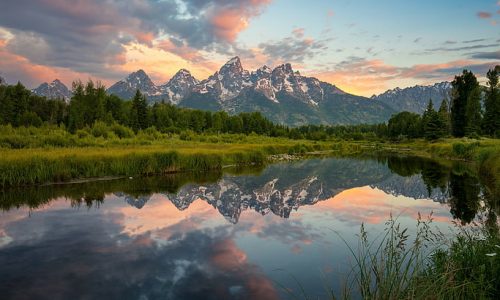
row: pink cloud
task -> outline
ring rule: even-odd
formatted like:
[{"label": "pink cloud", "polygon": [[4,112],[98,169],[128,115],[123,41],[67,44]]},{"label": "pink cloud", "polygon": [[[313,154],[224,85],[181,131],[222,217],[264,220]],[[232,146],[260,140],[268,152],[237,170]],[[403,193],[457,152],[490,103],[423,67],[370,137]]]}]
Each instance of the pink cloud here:
[{"label": "pink cloud", "polygon": [[299,38],[303,38],[304,37],[304,33],[305,29],[303,28],[297,28],[293,30],[292,33],[295,37]]},{"label": "pink cloud", "polygon": [[[0,66],[1,74],[10,83],[16,83],[13,81],[20,81],[29,88],[33,88],[46,81],[50,81],[58,78],[70,87],[72,82],[78,78],[85,79],[92,78],[91,74],[78,72],[65,68],[51,67],[32,63],[26,58],[22,56],[9,52],[5,47],[7,43],[5,40],[0,40]],[[109,79],[103,79],[103,83],[106,84],[110,82]]]},{"label": "pink cloud", "polygon": [[237,7],[219,8],[213,11],[210,20],[211,26],[212,24],[215,35],[224,40],[231,43],[235,41],[239,33],[248,27],[250,19],[260,14],[263,7],[267,6],[272,0],[251,0],[248,2],[242,1]]},{"label": "pink cloud", "polygon": [[491,18],[492,16],[492,14],[488,12],[478,12],[477,15],[479,18],[484,19]]}]

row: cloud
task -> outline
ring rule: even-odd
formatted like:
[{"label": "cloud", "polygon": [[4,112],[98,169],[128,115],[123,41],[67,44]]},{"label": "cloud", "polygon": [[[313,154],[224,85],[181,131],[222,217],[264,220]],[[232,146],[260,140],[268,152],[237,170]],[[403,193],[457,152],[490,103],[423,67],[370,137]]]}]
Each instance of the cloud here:
[{"label": "cloud", "polygon": [[378,93],[394,86],[407,86],[416,82],[423,84],[430,84],[439,81],[448,81],[464,69],[468,69],[481,76],[487,72],[493,65],[492,63],[487,63],[475,60],[458,60],[445,63],[431,64],[420,64],[407,67],[400,67],[391,65],[379,59],[368,59],[360,57],[352,56],[325,71],[311,71],[308,75],[314,76],[322,80],[329,82],[334,83],[342,89],[355,94],[367,96]]},{"label": "cloud", "polygon": [[414,42],[415,43],[419,43],[422,39],[422,37],[419,37],[415,39]]},{"label": "cloud", "polygon": [[471,55],[471,58],[481,59],[485,59],[500,60],[500,50],[496,50],[498,51],[488,52],[481,52]]},{"label": "cloud", "polygon": [[304,36],[305,29],[303,28],[297,28],[292,31],[293,36],[295,36],[297,38],[303,38]]},{"label": "cloud", "polygon": [[462,43],[467,43],[465,44],[469,43],[473,43],[486,41],[486,39],[482,38],[481,39],[477,39],[469,40],[462,41]]},{"label": "cloud", "polygon": [[101,78],[115,78],[124,76],[127,72],[122,67],[127,55],[127,46],[136,43],[152,48],[156,39],[169,39],[179,49],[192,49],[226,53],[233,48],[238,34],[247,27],[251,19],[261,13],[271,0],[238,0],[234,1],[216,0],[203,1],[195,0],[178,1],[174,0],[119,1],[115,0],[77,0],[69,2],[62,0],[21,0],[4,2],[0,11],[0,28],[6,28],[11,35],[6,45],[9,52],[24,57],[33,64],[66,69],[81,73],[88,73]]},{"label": "cloud", "polygon": [[304,37],[304,30],[301,28],[294,30],[290,36],[277,41],[270,41],[262,43],[258,45],[264,55],[268,56],[268,61],[273,62],[280,61],[300,63],[307,59],[313,58],[319,53],[328,49],[327,42],[331,39],[316,40],[309,37]]},{"label": "cloud", "polygon": [[472,50],[486,48],[495,47],[499,45],[497,44],[481,44],[479,45],[467,46],[448,48],[450,47],[441,47],[435,48],[425,49],[426,52],[455,52],[459,51]]},{"label": "cloud", "polygon": [[488,12],[481,12],[483,11],[477,13],[478,18],[485,19],[491,18],[492,16],[492,14]]}]

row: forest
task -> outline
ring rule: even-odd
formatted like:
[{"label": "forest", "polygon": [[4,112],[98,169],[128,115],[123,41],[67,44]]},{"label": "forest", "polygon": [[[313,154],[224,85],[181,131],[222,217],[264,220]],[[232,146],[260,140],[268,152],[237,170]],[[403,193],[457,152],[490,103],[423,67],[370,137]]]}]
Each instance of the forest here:
[{"label": "forest", "polygon": [[281,137],[293,139],[326,140],[333,138],[356,140],[390,139],[397,140],[420,138],[434,140],[444,137],[476,137],[483,136],[496,137],[500,136],[500,90],[499,83],[500,65],[487,72],[487,86],[482,88],[473,72],[465,70],[452,81],[453,91],[450,102],[445,98],[439,108],[435,108],[431,99],[423,115],[409,112],[401,112],[392,116],[387,123],[375,124],[330,126],[311,124],[293,128],[271,122],[258,112],[242,113],[233,116],[223,111],[213,112],[183,108],[167,103],[156,103],[148,106],[146,97],[138,91],[130,102],[113,95],[108,95],[104,85],[90,81],[84,84],[80,81],[74,82],[72,87],[73,95],[69,103],[61,99],[48,99],[33,94],[21,84],[0,86],[0,124],[15,127],[28,127],[57,126],[73,134],[81,135],[90,134],[96,137],[112,134],[119,138],[131,137],[144,130],[170,134],[178,134],[187,139],[196,134],[216,134],[227,133],[248,135],[252,133],[272,137]]}]

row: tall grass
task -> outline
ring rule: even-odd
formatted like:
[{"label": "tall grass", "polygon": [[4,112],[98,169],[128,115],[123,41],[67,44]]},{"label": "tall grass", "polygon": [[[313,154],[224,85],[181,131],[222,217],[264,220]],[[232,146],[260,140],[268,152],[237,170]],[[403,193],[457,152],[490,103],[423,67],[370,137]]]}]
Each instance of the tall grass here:
[{"label": "tall grass", "polygon": [[30,185],[51,182],[60,182],[80,178],[91,178],[107,176],[128,176],[162,174],[178,172],[193,171],[221,170],[225,164],[239,166],[249,164],[263,164],[265,160],[264,153],[258,150],[236,151],[213,153],[202,153],[198,152],[188,153],[169,150],[164,152],[160,151],[131,152],[118,151],[114,154],[113,149],[108,149],[102,153],[96,153],[89,155],[84,148],[79,149],[72,149],[66,153],[59,151],[53,153],[35,152],[31,155],[10,156],[9,159],[0,159],[0,186]]},{"label": "tall grass", "polygon": [[357,247],[352,247],[344,241],[349,248],[354,261],[352,270],[348,277],[348,281],[343,298],[360,297],[364,299],[500,299],[500,235],[497,227],[493,230],[484,226],[461,228],[455,237],[448,238],[439,232],[435,232],[431,229],[432,217],[424,220],[419,215],[416,234],[411,239],[406,228],[402,228],[398,222],[391,217],[386,223],[385,233],[371,240],[362,224]]}]

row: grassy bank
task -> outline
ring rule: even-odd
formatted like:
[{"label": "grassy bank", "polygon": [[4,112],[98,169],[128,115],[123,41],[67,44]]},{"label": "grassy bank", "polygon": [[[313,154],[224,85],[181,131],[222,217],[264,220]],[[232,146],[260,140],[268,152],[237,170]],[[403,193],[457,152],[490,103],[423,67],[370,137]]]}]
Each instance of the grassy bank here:
[{"label": "grassy bank", "polygon": [[0,186],[13,186],[61,182],[84,178],[94,178],[106,176],[131,176],[161,174],[190,171],[197,171],[220,170],[226,166],[260,165],[265,164],[268,155],[284,153],[292,154],[327,149],[326,145],[308,141],[298,141],[280,138],[273,138],[258,136],[225,135],[221,136],[198,136],[189,140],[182,139],[178,136],[162,136],[154,138],[126,140],[128,139],[101,138],[87,139],[87,146],[70,146],[36,145],[19,149],[5,148],[0,148]]},{"label": "grassy bank", "polygon": [[221,170],[224,166],[231,165],[239,166],[265,163],[269,155],[278,154],[302,154],[321,151],[330,151],[330,155],[356,155],[364,153],[393,152],[433,158],[445,161],[452,159],[466,160],[474,163],[493,193],[500,191],[500,140],[496,139],[471,140],[467,139],[445,139],[434,142],[422,140],[410,140],[406,142],[393,143],[381,141],[330,140],[326,141],[294,140],[286,138],[276,138],[251,134],[195,134],[191,132],[183,132],[179,134],[161,133],[153,128],[149,128],[136,134],[125,127],[116,124],[108,126],[96,126],[71,134],[63,128],[54,126],[13,128],[9,126],[0,126],[0,187],[62,182],[77,179],[107,176],[131,176],[161,174],[189,171]]}]

